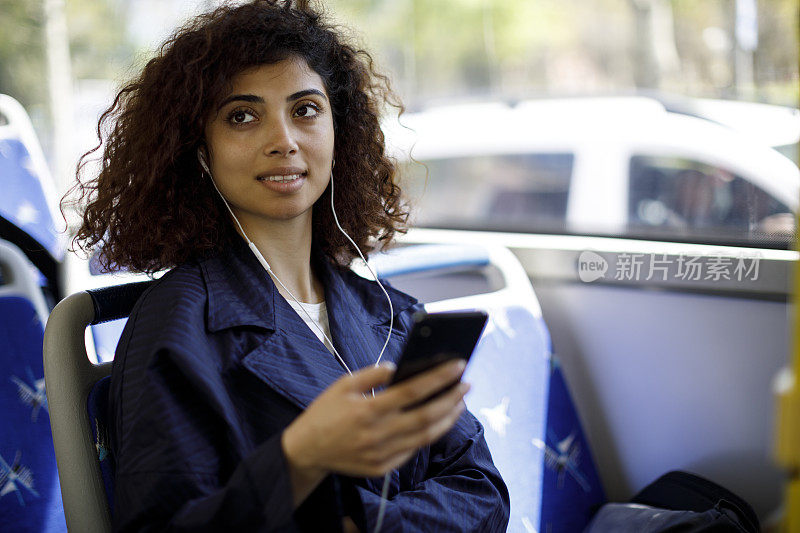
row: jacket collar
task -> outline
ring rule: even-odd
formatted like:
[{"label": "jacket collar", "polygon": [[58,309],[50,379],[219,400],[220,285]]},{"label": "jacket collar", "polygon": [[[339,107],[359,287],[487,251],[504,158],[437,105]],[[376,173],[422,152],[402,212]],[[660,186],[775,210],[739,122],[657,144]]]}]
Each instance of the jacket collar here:
[{"label": "jacket collar", "polygon": [[[200,262],[208,294],[207,323],[209,331],[214,332],[237,326],[254,326],[274,331],[276,327],[276,302],[281,296],[274,282],[251,252],[243,238],[238,238],[234,244],[227,250]],[[364,279],[350,270],[333,264],[327,259],[319,248],[315,247],[312,253],[315,268],[325,288],[325,295],[332,332],[336,336],[336,331],[344,322],[375,325],[389,324],[389,310],[384,294],[373,280]],[[391,300],[395,316],[417,303],[416,299],[383,283]]]},{"label": "jacket collar", "polygon": [[280,296],[272,280],[251,252],[243,239],[237,238],[232,246],[226,250],[200,262],[208,296],[208,302],[206,310],[207,328],[211,333],[235,326],[254,326],[275,331],[275,299]]},{"label": "jacket collar", "polygon": [[[366,279],[356,274],[352,270],[332,264],[319,249],[315,248],[312,254],[316,270],[325,288],[325,293],[329,314],[335,318],[339,318],[343,315],[347,315],[364,323],[372,325],[382,325],[390,323],[389,308],[384,293],[372,279]],[[393,288],[385,281],[381,281],[392,303],[393,312],[395,316],[417,303],[417,299]]]}]

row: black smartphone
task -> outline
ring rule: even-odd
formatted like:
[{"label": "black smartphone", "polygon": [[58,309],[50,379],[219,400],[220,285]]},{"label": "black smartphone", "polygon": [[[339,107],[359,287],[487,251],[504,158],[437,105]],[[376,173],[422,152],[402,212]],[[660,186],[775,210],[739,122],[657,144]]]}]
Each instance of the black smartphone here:
[{"label": "black smartphone", "polygon": [[[468,311],[429,313],[423,312],[414,313],[414,323],[404,350],[397,364],[397,368],[390,382],[390,386],[419,374],[450,359],[459,358],[469,361],[488,319],[488,314],[482,311]],[[457,383],[457,381],[419,403],[423,403],[444,392]]]}]

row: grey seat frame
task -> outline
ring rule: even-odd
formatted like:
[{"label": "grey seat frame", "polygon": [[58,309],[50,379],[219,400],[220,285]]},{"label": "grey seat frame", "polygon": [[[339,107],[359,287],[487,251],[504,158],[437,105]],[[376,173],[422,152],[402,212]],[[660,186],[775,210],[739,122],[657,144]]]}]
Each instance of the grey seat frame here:
[{"label": "grey seat frame", "polygon": [[51,427],[67,527],[70,532],[90,533],[111,531],[111,519],[87,409],[87,399],[92,387],[97,381],[111,372],[111,363],[93,364],[88,358],[85,341],[85,329],[95,320],[95,308],[91,295],[85,291],[71,295],[60,302],[52,311],[45,331],[43,352],[44,356],[44,371]]},{"label": "grey seat frame", "polygon": [[128,316],[138,298],[153,281],[126,284],[75,293],[61,301],[51,312],[44,335],[44,372],[54,446],[66,521],[68,530],[83,533],[106,532],[111,530],[111,517],[88,412],[88,397],[95,383],[111,373],[112,363],[93,364],[87,355],[86,330],[88,326]]}]

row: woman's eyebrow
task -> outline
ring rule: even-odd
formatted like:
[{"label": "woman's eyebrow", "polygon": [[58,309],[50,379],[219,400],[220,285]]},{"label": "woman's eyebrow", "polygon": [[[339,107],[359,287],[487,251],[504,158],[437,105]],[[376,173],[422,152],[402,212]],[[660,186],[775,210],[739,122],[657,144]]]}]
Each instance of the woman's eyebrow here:
[{"label": "woman's eyebrow", "polygon": [[236,94],[227,97],[220,103],[218,107],[218,111],[226,105],[231,102],[236,101],[242,101],[252,103],[258,103],[263,104],[265,100],[261,97],[256,95],[250,94]]},{"label": "woman's eyebrow", "polygon": [[327,100],[326,95],[321,91],[317,89],[306,89],[294,93],[288,96],[286,99],[287,102],[290,102],[312,94],[320,96]]}]

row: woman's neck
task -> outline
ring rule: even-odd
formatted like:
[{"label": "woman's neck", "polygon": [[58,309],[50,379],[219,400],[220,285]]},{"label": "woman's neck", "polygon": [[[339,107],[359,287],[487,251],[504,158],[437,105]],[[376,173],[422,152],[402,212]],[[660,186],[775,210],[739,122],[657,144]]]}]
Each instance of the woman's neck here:
[{"label": "woman's neck", "polygon": [[259,250],[271,267],[273,276],[278,278],[281,283],[275,282],[279,292],[289,301],[294,301],[287,291],[287,289],[302,303],[318,303],[324,301],[324,288],[311,267],[311,250],[312,242],[311,217],[301,217],[284,221],[258,221],[240,220],[247,235]]}]

